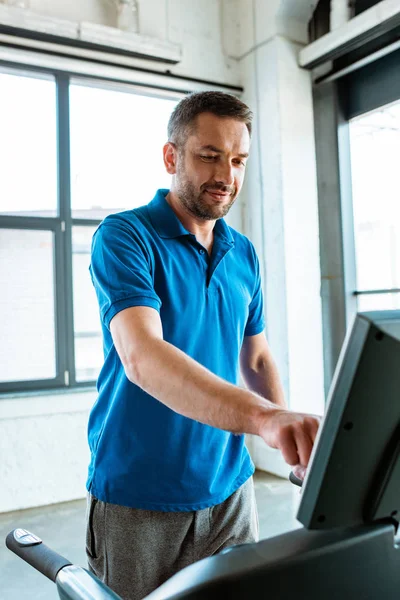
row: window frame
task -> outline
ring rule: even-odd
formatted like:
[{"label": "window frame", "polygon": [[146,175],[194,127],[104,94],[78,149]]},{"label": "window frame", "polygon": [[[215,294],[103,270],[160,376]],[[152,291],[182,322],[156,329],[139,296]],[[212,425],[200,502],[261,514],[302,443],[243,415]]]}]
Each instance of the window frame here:
[{"label": "window frame", "polygon": [[[67,290],[72,288],[72,251],[70,225],[67,212],[70,205],[69,144],[68,77],[63,73],[56,73],[46,69],[27,66],[17,66],[0,62],[0,69],[3,65],[17,75],[19,70],[22,76],[27,72],[54,76],[56,109],[57,194],[57,216],[51,217],[33,217],[13,215],[0,215],[0,229],[11,229],[52,231],[54,236],[53,258],[54,270],[54,297],[56,374],[54,378],[44,379],[0,382],[0,394],[19,392],[45,390],[74,387],[74,378],[75,372],[73,346],[71,352],[71,338],[73,342],[73,319],[72,304],[69,300]],[[93,382],[86,382],[82,387],[93,386]],[[68,260],[68,248],[71,252],[71,260]],[[69,225],[69,236],[67,225]]]},{"label": "window frame", "polygon": [[[400,48],[395,50],[355,71],[351,72],[339,80],[338,89],[343,117],[348,129],[352,119],[384,107],[400,100],[400,79],[399,75],[400,55]],[[355,298],[357,311],[358,297],[363,295],[400,293],[400,289],[396,288],[376,289],[357,289],[354,265],[354,280],[352,293]],[[349,173],[351,177],[350,152],[350,144],[348,140],[347,145]],[[353,200],[351,195],[349,208],[353,212]],[[353,261],[355,266],[356,259],[354,243],[353,253],[354,257]]]},{"label": "window frame", "polygon": [[70,109],[70,84],[91,85],[105,89],[118,89],[122,91],[167,98],[175,97],[182,98],[187,91],[165,87],[136,84],[107,77],[89,75],[29,64],[0,60],[0,68],[22,76],[28,72],[32,76],[44,74],[54,78],[56,92],[55,96],[56,108],[57,194],[57,216],[47,217],[37,217],[13,215],[0,215],[0,229],[11,229],[51,231],[54,237],[53,256],[54,278],[55,352],[56,377],[47,379],[0,382],[0,398],[10,394],[30,392],[69,391],[95,387],[96,380],[84,381],[76,381],[75,358],[75,340],[73,306],[73,272],[72,231],[74,226],[97,226],[102,219],[73,218],[72,214],[71,199]]},{"label": "window frame", "polygon": [[[398,290],[358,290],[356,280],[356,251],[355,247],[349,128],[351,119],[400,99],[400,77],[393,78],[395,62],[400,59],[400,51],[396,50],[340,77],[332,78],[315,73],[313,92],[320,234],[321,286],[325,394],[328,395],[345,336],[358,310],[358,297],[363,294],[384,293],[398,293]],[[345,60],[351,64],[354,57],[350,53]]]},{"label": "window frame", "polygon": [[55,337],[55,359],[56,375],[54,378],[31,380],[0,382],[0,393],[6,393],[24,391],[34,391],[38,389],[47,390],[62,387],[64,382],[64,374],[62,368],[66,364],[65,355],[65,349],[60,342],[60,338],[66,334],[66,321],[60,317],[65,310],[65,280],[63,276],[63,249],[62,228],[61,219],[54,217],[43,218],[39,217],[31,217],[7,216],[0,215],[0,229],[6,229],[30,231],[47,231],[52,232],[54,237],[53,254],[54,276],[53,282],[54,288],[54,311],[55,321],[54,325]]},{"label": "window frame", "polygon": [[[344,101],[346,118],[349,124],[351,119],[360,117],[376,110],[378,110],[396,102],[400,102],[400,77],[393,78],[396,62],[400,65],[400,50],[397,50],[380,61],[376,61],[361,71],[361,73],[356,72],[349,81],[344,80],[341,84],[342,94]],[[355,283],[353,293],[356,298],[357,305],[359,296],[400,294],[400,288],[364,288],[360,289]],[[353,211],[353,202],[351,207]],[[370,92],[374,90],[372,94]]]}]

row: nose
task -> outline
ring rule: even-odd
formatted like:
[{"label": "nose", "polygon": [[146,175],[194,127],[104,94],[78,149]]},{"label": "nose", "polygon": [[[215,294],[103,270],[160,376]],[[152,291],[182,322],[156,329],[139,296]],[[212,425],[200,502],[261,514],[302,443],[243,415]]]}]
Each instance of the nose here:
[{"label": "nose", "polygon": [[219,164],[217,164],[215,169],[214,178],[216,182],[222,185],[228,186],[232,186],[234,183],[234,167],[230,162],[226,161],[219,161]]}]

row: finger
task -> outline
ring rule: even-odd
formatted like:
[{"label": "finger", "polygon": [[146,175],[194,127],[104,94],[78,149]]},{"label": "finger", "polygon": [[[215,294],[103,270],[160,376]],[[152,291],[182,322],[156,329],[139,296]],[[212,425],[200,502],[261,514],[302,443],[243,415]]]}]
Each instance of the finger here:
[{"label": "finger", "polygon": [[299,457],[299,461],[302,466],[306,467],[308,464],[312,449],[313,443],[303,423],[297,425],[294,429],[295,442],[297,447],[297,453]]},{"label": "finger", "polygon": [[297,452],[297,448],[291,428],[287,428],[281,433],[281,437],[279,447],[286,463],[292,466],[299,464],[299,457]]},{"label": "finger", "polygon": [[294,475],[298,478],[303,481],[305,477],[306,471],[306,467],[303,466],[298,464],[292,470]]},{"label": "finger", "polygon": [[317,435],[320,424],[320,420],[318,418],[312,417],[306,417],[304,421],[306,427],[309,435],[313,443],[314,443]]}]

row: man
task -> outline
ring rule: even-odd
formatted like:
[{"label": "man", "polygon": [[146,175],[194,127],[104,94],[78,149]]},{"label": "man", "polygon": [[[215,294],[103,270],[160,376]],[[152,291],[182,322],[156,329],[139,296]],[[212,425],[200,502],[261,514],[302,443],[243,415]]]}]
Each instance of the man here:
[{"label": "man", "polygon": [[[248,107],[236,98],[216,91],[189,95],[176,106],[168,126],[169,140],[163,148],[165,168],[172,177],[171,190],[160,190],[147,206],[107,217],[94,235],[91,274],[98,297],[104,338],[105,363],[98,380],[99,397],[92,410],[89,423],[89,442],[92,454],[88,482],[89,499],[88,506],[87,550],[90,568],[123,598],[134,600],[144,597],[177,571],[195,561],[218,552],[228,546],[257,540],[258,530],[252,478],[254,468],[244,444],[244,433],[259,435],[273,448],[279,448],[288,464],[307,466],[318,425],[318,418],[287,411],[279,377],[263,332],[264,322],[258,259],[249,240],[228,226],[223,219],[237,197],[242,186],[250,144],[252,114]],[[239,365],[248,389],[237,387]]]}]

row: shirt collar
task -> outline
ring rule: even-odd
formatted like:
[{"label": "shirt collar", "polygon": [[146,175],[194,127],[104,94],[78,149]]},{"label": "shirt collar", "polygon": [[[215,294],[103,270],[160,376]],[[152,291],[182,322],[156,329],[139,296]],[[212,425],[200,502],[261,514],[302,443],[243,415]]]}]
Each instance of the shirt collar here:
[{"label": "shirt collar", "polygon": [[[159,189],[152,201],[148,204],[148,208],[151,221],[158,234],[162,238],[174,238],[186,235],[192,235],[182,224],[166,200],[166,196],[170,191],[167,189]],[[215,235],[223,238],[232,245],[234,245],[234,240],[230,229],[223,218],[216,220],[214,228]]]},{"label": "shirt collar", "polygon": [[231,245],[233,246],[234,244],[234,239],[232,235],[230,227],[229,227],[226,222],[222,217],[215,222],[214,231],[215,236],[222,238]]}]

